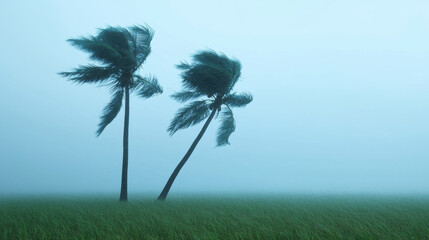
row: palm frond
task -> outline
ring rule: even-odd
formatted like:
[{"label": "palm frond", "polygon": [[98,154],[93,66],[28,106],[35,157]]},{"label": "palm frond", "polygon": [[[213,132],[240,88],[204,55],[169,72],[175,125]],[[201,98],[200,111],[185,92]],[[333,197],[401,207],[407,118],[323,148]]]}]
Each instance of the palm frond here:
[{"label": "palm frond", "polygon": [[184,61],[180,62],[180,64],[177,64],[176,67],[181,70],[187,70],[192,67],[191,66],[189,63],[188,63]]},{"label": "palm frond", "polygon": [[101,41],[96,38],[92,37],[80,37],[82,38],[70,39],[68,40],[72,45],[78,48],[91,54],[90,57],[92,60],[97,61],[113,66],[120,64],[122,60],[122,57],[120,53],[108,43]]},{"label": "palm frond", "polygon": [[154,30],[147,25],[136,25],[129,28],[133,34],[136,48],[135,54],[137,61],[137,65],[139,66],[146,61],[147,58],[151,51],[151,47],[150,44],[154,36]]},{"label": "palm frond", "polygon": [[203,96],[203,95],[197,92],[193,91],[180,91],[182,92],[177,92],[171,95],[171,97],[175,100],[180,102],[183,103],[190,100],[199,98],[199,97]]},{"label": "palm frond", "polygon": [[179,130],[195,125],[207,118],[210,113],[209,105],[205,99],[200,101],[195,101],[187,105],[179,110],[172,121],[167,131],[172,135]]},{"label": "palm frond", "polygon": [[236,126],[232,111],[229,107],[227,107],[222,110],[221,117],[221,124],[218,131],[217,136],[217,146],[220,146],[229,145],[229,138],[231,134],[235,131]]},{"label": "palm frond", "polygon": [[76,68],[71,72],[60,72],[59,75],[80,84],[87,83],[102,83],[108,80],[113,76],[116,74],[116,69],[115,69],[111,67],[102,67],[90,64],[91,65],[84,66],[80,66]]},{"label": "palm frond", "polygon": [[148,45],[152,41],[154,34],[154,30],[150,27],[147,25],[135,25],[131,27],[130,28],[134,35],[137,35],[137,39],[140,44],[138,45]]},{"label": "palm frond", "polygon": [[223,102],[225,104],[231,107],[243,107],[250,103],[253,99],[253,96],[249,93],[245,93],[247,92],[239,94],[233,93],[228,95],[224,97]]},{"label": "palm frond", "polygon": [[230,92],[232,90],[236,83],[239,79],[241,75],[241,70],[242,66],[239,60],[237,59],[232,59],[230,63],[231,65],[232,77],[230,82],[229,87],[226,93]]},{"label": "palm frond", "polygon": [[98,126],[99,127],[96,133],[98,137],[101,133],[102,133],[106,126],[112,122],[115,117],[116,117],[120,110],[122,105],[122,101],[124,93],[122,89],[120,89],[115,92],[111,100],[108,105],[104,108],[103,113],[101,117],[101,121]]},{"label": "palm frond", "polygon": [[134,75],[135,87],[134,85],[133,90],[137,92],[137,94],[143,98],[149,98],[153,96],[153,95],[160,94],[164,91],[163,90],[158,81],[155,77],[151,76],[141,77],[143,76],[138,75]]}]

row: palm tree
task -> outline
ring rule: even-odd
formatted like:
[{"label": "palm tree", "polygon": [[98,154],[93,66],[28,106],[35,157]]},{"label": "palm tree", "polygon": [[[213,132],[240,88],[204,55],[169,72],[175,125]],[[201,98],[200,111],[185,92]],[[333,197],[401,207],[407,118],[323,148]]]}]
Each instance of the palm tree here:
[{"label": "palm tree", "polygon": [[151,76],[144,77],[137,74],[136,72],[146,60],[151,51],[150,45],[154,32],[149,26],[136,25],[128,28],[118,27],[108,27],[103,29],[99,29],[98,35],[94,36],[76,38],[68,40],[72,45],[90,54],[90,59],[94,60],[99,65],[91,64],[76,68],[70,72],[61,72],[60,75],[79,84],[87,83],[96,84],[100,86],[109,86],[112,94],[111,100],[103,111],[96,135],[99,136],[108,124],[110,124],[120,111],[125,96],[125,112],[123,142],[123,157],[120,201],[127,201],[128,147],[129,116],[130,100],[130,91],[135,93],[142,98],[148,98],[158,94],[162,93],[162,89],[155,77]]},{"label": "palm tree", "polygon": [[226,56],[212,51],[199,51],[193,57],[193,61],[191,64],[183,62],[176,67],[181,70],[182,83],[184,90],[173,94],[172,98],[183,103],[193,100],[178,111],[171,123],[168,129],[170,136],[181,129],[187,128],[207,119],[201,130],[189,149],[184,156],[171,175],[157,200],[165,200],[172,185],[179,172],[186,162],[192,153],[205,132],[216,113],[221,113],[221,124],[217,134],[217,146],[229,145],[229,136],[234,132],[236,127],[231,107],[244,107],[254,99],[250,93],[244,93],[238,94],[231,91],[241,75],[241,63],[236,59],[230,59]]}]

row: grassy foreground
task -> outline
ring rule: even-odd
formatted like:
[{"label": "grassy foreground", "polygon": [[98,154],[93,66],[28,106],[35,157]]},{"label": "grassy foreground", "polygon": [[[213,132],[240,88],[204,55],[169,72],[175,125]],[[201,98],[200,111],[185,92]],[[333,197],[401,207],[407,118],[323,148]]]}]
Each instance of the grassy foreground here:
[{"label": "grassy foreground", "polygon": [[85,199],[49,198],[27,199],[0,199],[0,239],[187,239],[360,239],[429,239],[429,197],[397,197],[309,196],[284,196],[282,197],[241,197],[192,198],[183,197],[160,202],[149,199],[133,200],[125,204],[111,198],[101,199],[89,198]]}]

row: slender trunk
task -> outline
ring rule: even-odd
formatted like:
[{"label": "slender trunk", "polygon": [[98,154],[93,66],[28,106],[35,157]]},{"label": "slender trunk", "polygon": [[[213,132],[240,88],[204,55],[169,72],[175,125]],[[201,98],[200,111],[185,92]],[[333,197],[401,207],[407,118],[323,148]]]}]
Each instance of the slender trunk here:
[{"label": "slender trunk", "polygon": [[123,144],[123,156],[122,175],[121,184],[120,201],[127,201],[127,187],[128,165],[128,143],[129,121],[129,110],[130,106],[129,95],[129,89],[127,86],[125,89],[125,114],[124,123]]},{"label": "slender trunk", "polygon": [[159,194],[158,200],[165,200],[174,181],[181,169],[184,165],[194,150],[200,140],[208,127],[216,112],[217,108],[214,108],[211,113],[200,132],[194,141],[189,149],[184,156],[171,175],[160,195]]}]

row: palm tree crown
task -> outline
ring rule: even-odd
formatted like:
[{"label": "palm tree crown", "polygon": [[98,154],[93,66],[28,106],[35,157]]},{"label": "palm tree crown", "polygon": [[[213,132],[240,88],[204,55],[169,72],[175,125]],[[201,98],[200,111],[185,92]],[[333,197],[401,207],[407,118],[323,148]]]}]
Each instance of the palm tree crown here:
[{"label": "palm tree crown", "polygon": [[146,60],[151,51],[150,43],[153,37],[153,30],[147,26],[136,25],[128,28],[118,27],[108,27],[100,30],[97,36],[82,37],[67,40],[74,46],[90,54],[90,58],[97,64],[90,64],[76,68],[70,72],[61,72],[60,75],[80,84],[87,83],[91,83],[109,86],[112,93],[112,99],[104,109],[97,132],[97,136],[101,134],[105,128],[117,115],[121,108],[126,89],[134,91],[141,97],[148,98],[154,95],[162,93],[162,89],[155,77],[151,76],[141,76],[135,73]]},{"label": "palm tree crown", "polygon": [[236,59],[231,59],[224,55],[209,50],[197,52],[192,59],[192,63],[183,62],[176,67],[182,71],[181,75],[182,79],[183,90],[172,95],[172,98],[183,103],[190,101],[186,106],[180,109],[172,121],[167,131],[172,135],[177,131],[194,125],[204,120],[209,116],[211,111],[221,112],[221,124],[217,134],[217,146],[221,146],[229,144],[229,137],[235,130],[235,122],[231,108],[236,107],[244,107],[254,99],[250,93],[236,93],[231,91],[240,77],[241,71],[241,63]]}]

